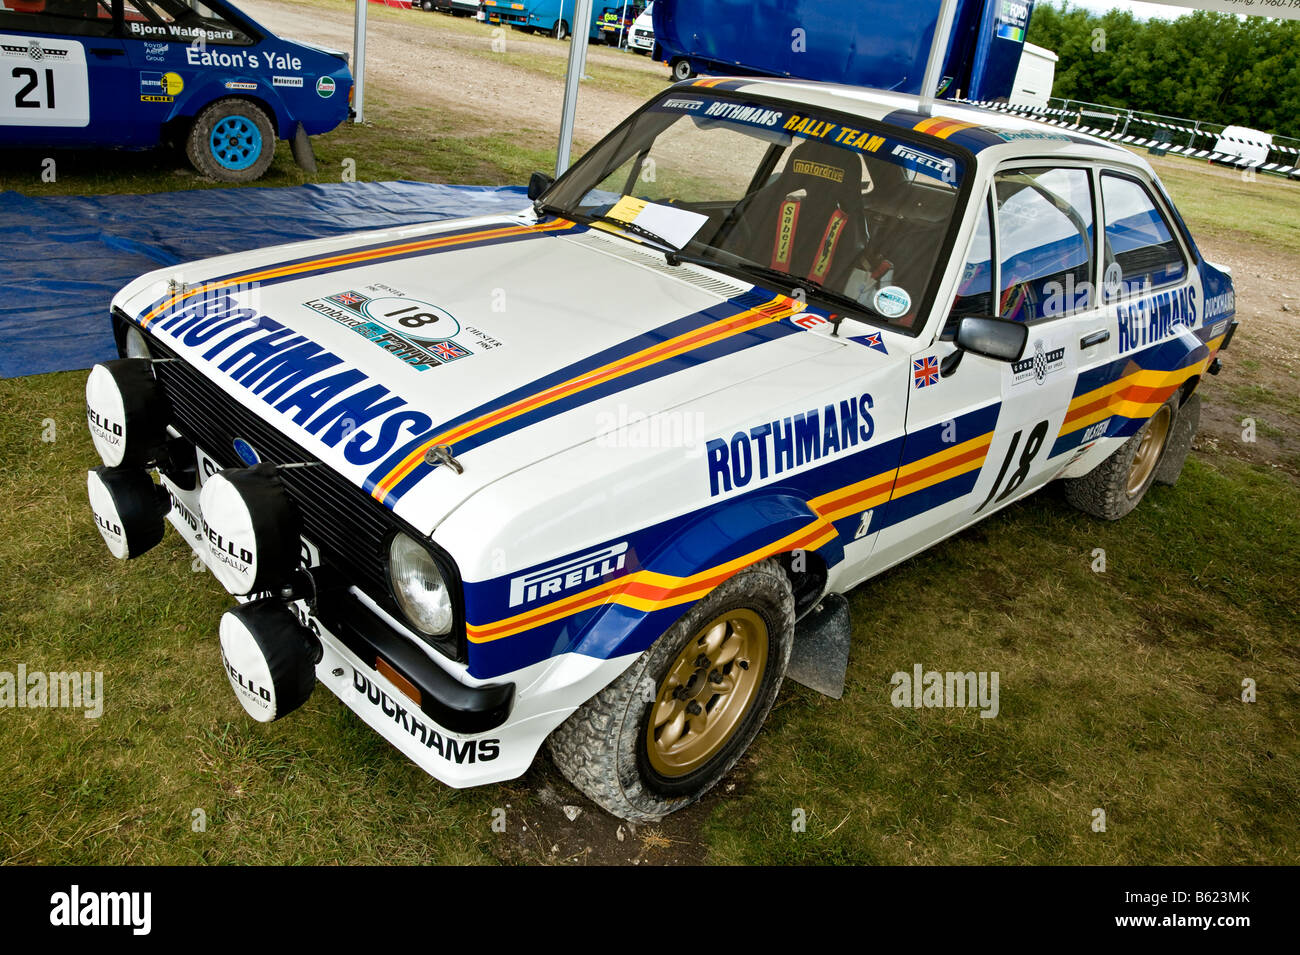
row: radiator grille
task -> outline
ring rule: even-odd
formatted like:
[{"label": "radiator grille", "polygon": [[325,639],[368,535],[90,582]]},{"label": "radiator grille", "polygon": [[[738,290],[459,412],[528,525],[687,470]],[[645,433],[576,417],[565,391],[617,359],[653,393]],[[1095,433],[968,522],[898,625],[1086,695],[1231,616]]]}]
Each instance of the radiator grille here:
[{"label": "radiator grille", "polygon": [[[402,617],[391,596],[386,575],[387,541],[395,530],[406,529],[388,509],[325,464],[317,467],[280,469],[280,478],[302,513],[304,536],[319,548],[322,562],[332,567],[398,618]],[[172,426],[224,467],[245,467],[232,446],[236,437],[248,441],[263,460],[274,463],[309,462],[317,459],[282,433],[234,399],[183,359],[153,365],[172,410]],[[448,637],[422,637],[430,644],[454,659],[464,659],[458,625]],[[155,337],[146,333],[151,351],[156,358],[179,358],[174,351]],[[458,582],[451,578],[448,582],[455,592]],[[442,564],[454,575],[448,559]]]}]

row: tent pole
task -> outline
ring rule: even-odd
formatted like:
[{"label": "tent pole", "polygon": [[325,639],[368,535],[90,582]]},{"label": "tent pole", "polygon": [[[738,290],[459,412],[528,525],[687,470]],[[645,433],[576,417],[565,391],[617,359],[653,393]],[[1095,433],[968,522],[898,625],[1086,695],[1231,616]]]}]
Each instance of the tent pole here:
[{"label": "tent pole", "polygon": [[942,0],[933,39],[921,85],[919,111],[927,114],[932,111],[936,92],[940,80],[955,17],[957,0]]},{"label": "tent pole", "polygon": [[560,175],[569,167],[579,84],[585,69],[587,45],[591,22],[592,0],[577,0],[574,12],[574,18],[570,38],[570,47],[556,166],[556,177]]},{"label": "tent pole", "polygon": [[353,64],[352,69],[354,80],[354,97],[353,102],[354,122],[359,124],[364,122],[363,110],[364,102],[364,75],[367,9],[368,0],[356,0],[355,8]]}]

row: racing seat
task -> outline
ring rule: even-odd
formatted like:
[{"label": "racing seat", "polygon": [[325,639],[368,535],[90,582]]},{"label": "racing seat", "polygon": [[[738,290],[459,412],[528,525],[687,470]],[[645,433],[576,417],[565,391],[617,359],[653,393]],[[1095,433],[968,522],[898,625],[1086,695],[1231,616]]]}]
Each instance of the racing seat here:
[{"label": "racing seat", "polygon": [[840,290],[863,245],[866,233],[863,214],[861,163],[856,153],[816,141],[805,141],[794,149],[780,175],[737,205],[719,241],[721,249],[754,261]]},{"label": "racing seat", "polygon": [[875,275],[888,274],[891,282],[915,294],[925,285],[933,266],[935,250],[942,244],[951,212],[951,192],[909,180],[903,168],[894,164],[867,158],[868,171],[872,178],[873,188],[867,197],[870,237],[862,256],[863,266]]}]

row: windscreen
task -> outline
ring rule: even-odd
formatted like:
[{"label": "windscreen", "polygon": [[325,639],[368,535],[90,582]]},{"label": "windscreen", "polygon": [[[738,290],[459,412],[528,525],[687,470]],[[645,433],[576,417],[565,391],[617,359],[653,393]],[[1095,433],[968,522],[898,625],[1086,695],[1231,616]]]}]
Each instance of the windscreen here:
[{"label": "windscreen", "polygon": [[701,261],[778,291],[801,289],[835,309],[848,309],[901,328],[912,327],[935,274],[938,256],[956,209],[964,168],[959,156],[900,137],[898,130],[875,121],[691,90],[671,91],[634,117],[587,155],[543,198],[550,210],[621,232],[641,242],[681,251],[680,258]]}]

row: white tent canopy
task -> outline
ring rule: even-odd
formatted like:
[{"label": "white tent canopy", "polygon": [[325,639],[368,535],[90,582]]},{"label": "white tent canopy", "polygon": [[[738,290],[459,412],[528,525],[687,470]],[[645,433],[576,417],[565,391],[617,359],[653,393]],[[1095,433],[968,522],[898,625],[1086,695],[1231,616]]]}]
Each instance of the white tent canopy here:
[{"label": "white tent canopy", "polygon": [[1146,0],[1150,2],[1196,10],[1201,10],[1273,18],[1300,19],[1300,4],[1293,3],[1288,0]]},{"label": "white tent canopy", "polygon": [[[571,151],[579,81],[584,71],[592,5],[592,0],[577,0],[570,40],[570,49],[556,165],[557,176],[568,167]],[[1152,0],[1165,5],[1255,16],[1300,19],[1300,4],[1290,0]],[[936,90],[956,10],[956,0],[943,0],[922,83],[922,91]],[[363,122],[367,0],[356,0],[355,8],[353,72],[355,79],[354,109],[356,122]],[[925,92],[922,101],[922,109],[927,111],[933,106],[933,94]]]}]

